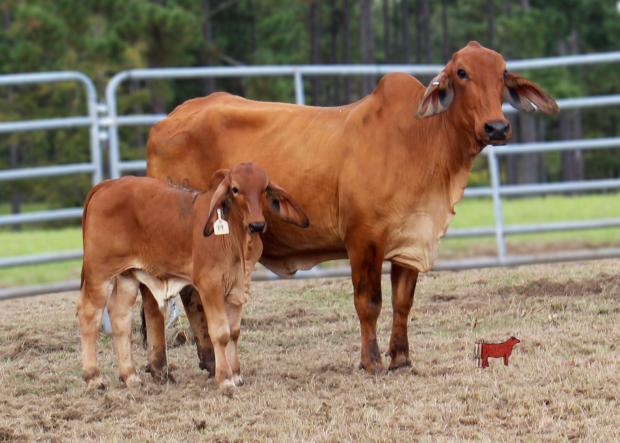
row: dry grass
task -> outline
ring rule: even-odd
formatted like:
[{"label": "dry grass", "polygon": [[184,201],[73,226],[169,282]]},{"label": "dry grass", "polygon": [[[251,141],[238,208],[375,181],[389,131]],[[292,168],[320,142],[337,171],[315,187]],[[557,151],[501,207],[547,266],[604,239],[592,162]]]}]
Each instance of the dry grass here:
[{"label": "dry grass", "polygon": [[[620,439],[620,274],[620,260],[450,273],[434,273],[421,277],[409,331],[413,367],[375,378],[356,370],[359,356],[359,329],[352,301],[350,284],[346,279],[278,282],[255,284],[242,329],[241,354],[246,384],[231,398],[225,398],[198,368],[194,348],[188,345],[169,348],[169,356],[178,384],[161,386],[148,380],[141,390],[126,390],[117,382],[110,338],[101,336],[100,352],[104,373],[111,382],[108,392],[87,393],[80,378],[78,333],[74,310],[75,293],[1,303],[0,317],[0,440],[84,440],[193,441],[204,439],[219,441],[276,441],[458,440],[588,440],[611,441]],[[471,356],[476,339],[502,340],[513,334],[523,341],[514,350],[509,368],[496,359],[487,370],[476,369]],[[389,336],[391,312],[388,295],[380,322],[380,346],[385,351]],[[134,334],[136,363],[144,366],[146,355]],[[384,280],[384,294],[389,294],[388,279]]]}]

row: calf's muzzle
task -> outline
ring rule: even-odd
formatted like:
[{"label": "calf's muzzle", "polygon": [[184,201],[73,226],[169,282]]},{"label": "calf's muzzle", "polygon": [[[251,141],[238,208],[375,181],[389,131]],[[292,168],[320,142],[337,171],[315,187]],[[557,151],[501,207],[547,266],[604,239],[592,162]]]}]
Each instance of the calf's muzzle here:
[{"label": "calf's muzzle", "polygon": [[266,227],[266,223],[262,222],[260,223],[250,223],[249,225],[249,229],[251,233],[260,233],[264,232]]}]

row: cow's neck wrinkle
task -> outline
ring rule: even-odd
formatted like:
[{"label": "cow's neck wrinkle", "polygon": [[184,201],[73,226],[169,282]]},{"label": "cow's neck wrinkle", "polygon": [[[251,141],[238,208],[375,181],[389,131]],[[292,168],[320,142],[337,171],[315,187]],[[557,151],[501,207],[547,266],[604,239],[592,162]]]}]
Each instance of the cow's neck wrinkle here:
[{"label": "cow's neck wrinkle", "polygon": [[472,166],[476,149],[475,139],[469,135],[469,131],[456,128],[448,113],[422,120],[416,120],[407,132],[411,171],[401,176],[410,183],[402,183],[403,196],[400,207],[396,209],[399,213],[394,219],[394,224],[389,230],[386,258],[401,264],[424,272],[430,270],[436,258],[439,241],[444,234],[455,213],[455,205],[462,198]]}]

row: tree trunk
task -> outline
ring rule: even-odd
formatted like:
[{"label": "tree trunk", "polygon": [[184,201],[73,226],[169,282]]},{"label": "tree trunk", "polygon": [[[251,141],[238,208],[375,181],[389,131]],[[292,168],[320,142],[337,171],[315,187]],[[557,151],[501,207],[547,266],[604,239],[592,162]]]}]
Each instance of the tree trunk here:
[{"label": "tree trunk", "polygon": [[[518,183],[518,166],[519,160],[518,156],[514,155],[507,155],[505,160],[506,168],[507,184],[514,184]],[[508,114],[507,117],[513,130],[513,142],[519,142],[519,134],[517,128],[519,127],[518,122],[518,114]]]},{"label": "tree trunk", "polygon": [[496,47],[496,43],[495,20],[496,11],[495,8],[495,0],[487,0],[487,31],[488,47],[495,49]]},{"label": "tree trunk", "polygon": [[[204,18],[202,26],[202,34],[206,45],[206,49],[201,61],[204,66],[212,66],[213,62],[211,55],[213,48],[213,42],[212,29],[210,15],[211,11],[210,4],[210,0],[202,0]],[[215,90],[215,82],[213,77],[208,77],[204,79],[204,87],[208,95]]]},{"label": "tree trunk", "polygon": [[[584,159],[582,151],[562,151],[561,156],[562,179],[566,181],[583,180],[585,175]],[[582,130],[581,111],[578,109],[571,110],[561,111],[559,116],[560,120],[560,136],[562,140],[582,139]],[[560,54],[575,54],[579,53],[579,34],[574,28],[568,38],[566,44],[560,45]]]},{"label": "tree trunk", "polygon": [[[19,185],[10,186],[10,198],[11,214],[17,214],[21,213],[22,195],[19,189]],[[9,162],[9,169],[16,169],[19,165],[19,146],[16,141],[10,141]],[[12,22],[11,11],[10,7],[3,8],[3,26],[6,32],[9,32]],[[13,94],[9,92],[7,103],[11,109],[14,98]],[[13,231],[21,231],[21,225],[17,224],[11,226]]]},{"label": "tree trunk", "polygon": [[401,18],[402,52],[402,59],[404,63],[410,63],[411,59],[410,49],[409,26],[409,0],[402,0],[401,5],[402,11]]},{"label": "tree trunk", "polygon": [[[11,186],[10,200],[11,208],[11,214],[21,214],[22,196],[18,186]],[[13,141],[10,145],[10,158],[9,165],[10,169],[16,169],[19,165],[19,147],[17,143]],[[16,224],[12,226],[12,231],[21,231],[21,224]]]},{"label": "tree trunk", "polygon": [[449,32],[448,23],[448,0],[442,0],[441,22],[442,26],[442,54],[443,62],[447,62],[450,58]]},{"label": "tree trunk", "polygon": [[388,63],[390,59],[390,45],[389,12],[389,0],[382,0],[382,8],[383,30],[383,42],[384,58],[383,56],[384,63]]},{"label": "tree trunk", "polygon": [[[563,180],[567,181],[580,180],[584,180],[584,161],[582,151],[579,150],[575,151],[563,151],[561,154],[561,175]],[[582,138],[582,134],[581,113],[579,109],[569,110],[561,111],[559,116],[560,138],[563,140],[572,140]]]},{"label": "tree trunk", "polygon": [[[533,154],[524,154],[519,156],[518,175],[518,183],[537,183],[541,181],[541,171],[543,167],[543,159],[542,154],[531,153]],[[529,114],[520,114],[519,118],[520,122],[520,141],[524,143],[533,142],[537,140],[537,130],[536,117]]]},{"label": "tree trunk", "polygon": [[[348,64],[351,62],[350,51],[350,4],[349,0],[343,0],[343,55],[342,59],[344,64]],[[346,103],[351,103],[351,80],[350,76],[345,76],[344,83],[344,99]]]},{"label": "tree trunk", "polygon": [[419,64],[422,63],[423,57],[423,44],[422,25],[420,21],[421,14],[420,13],[421,7],[420,0],[417,0],[414,4],[413,12],[414,12],[413,22],[415,25],[414,33],[415,37],[415,63]]},{"label": "tree trunk", "polygon": [[[338,43],[338,33],[341,26],[341,11],[339,10],[336,2],[332,2],[331,5],[330,41],[331,63],[335,64],[339,64]],[[330,92],[330,104],[332,106],[341,104],[341,100],[340,93],[341,89],[339,84],[341,79],[337,78],[329,84],[331,85]]]},{"label": "tree trunk", "polygon": [[[320,42],[319,35],[320,37],[319,20],[319,2],[315,0],[310,3],[309,12],[310,42],[310,64],[320,64]],[[311,76],[311,100],[313,105],[318,105],[320,98],[320,80],[318,76]]]},{"label": "tree trunk", "polygon": [[419,44],[416,60],[419,63],[431,63],[432,59],[431,23],[431,8],[429,0],[418,0],[417,5],[418,5],[417,18],[417,40]]},{"label": "tree trunk", "polygon": [[[361,0],[361,11],[360,42],[362,64],[373,64],[373,40],[371,14],[372,0]],[[369,94],[374,88],[375,80],[374,76],[370,75],[368,76],[364,76],[362,81],[363,93],[365,95]]]}]

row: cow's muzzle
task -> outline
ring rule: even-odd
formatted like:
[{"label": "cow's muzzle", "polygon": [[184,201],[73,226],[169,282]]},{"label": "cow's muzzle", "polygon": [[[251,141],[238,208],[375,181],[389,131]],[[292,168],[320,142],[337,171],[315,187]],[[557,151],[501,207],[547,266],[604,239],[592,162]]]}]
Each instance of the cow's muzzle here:
[{"label": "cow's muzzle", "polygon": [[511,134],[511,130],[510,123],[506,121],[500,120],[496,120],[485,123],[484,128],[486,138],[488,143],[493,144],[505,144],[509,139]]}]

